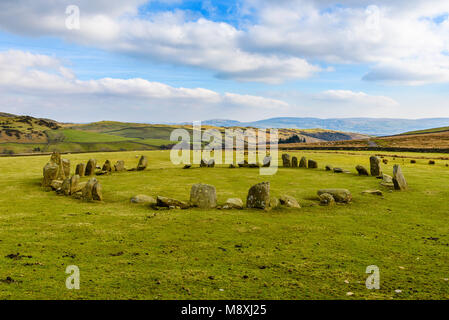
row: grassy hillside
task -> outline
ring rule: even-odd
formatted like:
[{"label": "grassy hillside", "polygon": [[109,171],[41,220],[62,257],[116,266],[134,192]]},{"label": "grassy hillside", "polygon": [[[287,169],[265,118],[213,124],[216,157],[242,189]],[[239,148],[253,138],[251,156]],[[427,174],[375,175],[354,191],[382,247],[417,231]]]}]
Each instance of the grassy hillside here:
[{"label": "grassy hillside", "polygon": [[[192,138],[192,127],[188,125],[171,125],[126,123],[110,121],[104,121],[85,124],[60,124],[51,120],[28,117],[21,117],[3,114],[0,118],[0,154],[34,153],[55,151],[66,152],[122,151],[129,150],[144,150],[163,149],[175,143],[169,139],[173,130],[180,128],[188,130]],[[308,143],[327,141],[359,139],[368,137],[363,135],[319,129],[279,129],[279,137],[284,139],[296,135],[302,138]],[[202,130],[211,129],[216,129],[224,136],[225,127],[202,126]],[[228,128],[231,129],[248,129],[240,127]]]},{"label": "grassy hillside", "polygon": [[[50,157],[43,156],[0,158],[0,221],[0,280],[10,278],[16,282],[0,281],[0,299],[336,299],[449,299],[448,203],[449,189],[444,187],[449,179],[449,169],[444,166],[447,161],[439,161],[433,166],[427,165],[427,160],[419,160],[414,165],[407,159],[393,158],[390,153],[388,165],[383,165],[383,171],[391,175],[393,163],[400,164],[411,189],[405,192],[390,192],[382,187],[383,197],[361,194],[363,190],[380,188],[377,178],[357,176],[354,168],[358,163],[368,167],[370,153],[295,152],[290,155],[318,160],[319,170],[280,168],[276,175],[260,177],[257,169],[199,168],[184,170],[171,164],[168,151],[74,154],[63,156],[71,160],[72,173],[77,163],[96,157],[100,166],[107,158],[113,162],[122,158],[128,167],[136,166],[139,155],[146,154],[150,160],[149,169],[142,172],[126,172],[98,177],[103,185],[104,203],[85,202],[43,191],[40,185],[42,168]],[[250,186],[261,181],[270,181],[272,196],[287,194],[298,199],[302,209],[279,209],[268,212],[256,210],[201,210],[197,209],[158,211],[143,205],[130,204],[130,198],[136,194],[163,195],[188,201],[191,184],[202,182],[216,186],[219,205],[232,196],[245,199]],[[353,194],[353,204],[324,207],[318,205],[316,191],[328,187],[348,188]],[[80,290],[67,290],[65,269],[69,264],[80,267],[81,280]],[[366,266],[377,265],[380,271],[380,290],[368,290],[365,286]],[[325,163],[351,170],[351,174],[334,174],[323,170]]]},{"label": "grassy hillside", "polygon": [[449,131],[449,127],[438,127],[440,128],[435,128],[423,130],[412,131],[404,133],[403,134],[403,135],[414,134],[434,133],[439,132]]}]

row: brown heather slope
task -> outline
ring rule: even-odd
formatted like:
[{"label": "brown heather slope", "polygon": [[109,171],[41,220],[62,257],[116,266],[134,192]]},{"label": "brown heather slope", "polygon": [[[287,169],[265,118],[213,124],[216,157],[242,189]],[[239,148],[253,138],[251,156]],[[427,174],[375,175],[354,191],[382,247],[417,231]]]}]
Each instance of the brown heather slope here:
[{"label": "brown heather slope", "polygon": [[327,148],[351,149],[355,148],[366,149],[386,149],[399,150],[403,149],[430,150],[449,150],[449,130],[433,132],[427,132],[412,134],[402,134],[393,136],[375,137],[367,139],[363,139],[346,141],[333,141],[314,143],[302,143],[281,145],[280,147],[284,149]]}]

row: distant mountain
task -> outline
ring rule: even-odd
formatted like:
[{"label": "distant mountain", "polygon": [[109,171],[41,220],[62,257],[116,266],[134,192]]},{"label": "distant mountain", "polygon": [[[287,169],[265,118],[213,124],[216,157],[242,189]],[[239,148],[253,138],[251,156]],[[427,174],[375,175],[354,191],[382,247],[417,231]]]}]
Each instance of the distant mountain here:
[{"label": "distant mountain", "polygon": [[411,131],[422,130],[430,128],[449,126],[449,118],[404,119],[380,118],[332,118],[328,119],[312,118],[278,117],[280,118],[273,118],[251,122],[241,122],[233,120],[222,120],[224,119],[202,121],[206,125],[230,127],[231,126],[237,126],[263,128],[287,128],[310,129],[317,128],[348,132],[355,132],[363,134],[382,136],[398,134]]}]

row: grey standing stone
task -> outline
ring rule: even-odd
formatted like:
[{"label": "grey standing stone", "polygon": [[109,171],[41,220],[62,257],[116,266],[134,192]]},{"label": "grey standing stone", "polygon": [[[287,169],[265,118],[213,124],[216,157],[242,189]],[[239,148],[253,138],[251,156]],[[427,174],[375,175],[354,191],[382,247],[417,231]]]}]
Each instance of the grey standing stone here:
[{"label": "grey standing stone", "polygon": [[307,159],[306,157],[302,157],[300,161],[299,166],[301,168],[307,168]]},{"label": "grey standing stone", "polygon": [[271,158],[272,160],[271,156],[265,156],[263,160],[263,167],[270,167],[271,163]]},{"label": "grey standing stone", "polygon": [[114,166],[116,172],[117,171],[123,171],[127,170],[125,168],[125,162],[122,160],[118,160]]},{"label": "grey standing stone", "polygon": [[146,169],[148,165],[148,159],[147,157],[142,155],[140,159],[139,160],[137,167],[137,169],[138,171],[142,171]]},{"label": "grey standing stone", "polygon": [[293,156],[295,157],[292,157],[292,167],[294,167],[294,168],[298,167],[298,161],[297,157]]},{"label": "grey standing stone", "polygon": [[93,200],[93,189],[94,185],[98,182],[96,178],[92,178],[88,180],[82,191],[82,198],[85,200]]},{"label": "grey standing stone", "polygon": [[213,167],[211,168],[215,167],[215,160],[214,159],[210,159],[207,164],[207,167]]},{"label": "grey standing stone", "polygon": [[106,160],[102,168],[102,171],[111,172],[112,172],[112,166],[110,161],[108,160]]},{"label": "grey standing stone", "polygon": [[370,171],[371,175],[376,177],[381,176],[382,172],[381,173],[381,168],[380,164],[381,162],[379,157],[375,156],[371,156],[370,159]]},{"label": "grey standing stone", "polygon": [[70,177],[70,160],[68,159],[62,159],[62,164],[65,178],[66,177]]},{"label": "grey standing stone", "polygon": [[357,164],[356,169],[359,175],[367,176],[369,175],[368,170],[364,167],[360,165],[358,165]]},{"label": "grey standing stone", "polygon": [[78,163],[76,167],[75,174],[80,175],[78,176],[83,177],[85,173],[85,164],[83,163]]},{"label": "grey standing stone", "polygon": [[246,204],[247,208],[269,209],[270,205],[270,183],[268,182],[262,182],[251,187],[248,192]]},{"label": "grey standing stone", "polygon": [[53,162],[49,162],[44,166],[43,171],[43,176],[42,185],[43,187],[47,187],[51,186],[52,181],[55,180],[59,180],[58,177],[59,169],[60,171],[59,165]]},{"label": "grey standing stone", "polygon": [[308,162],[308,168],[313,169],[318,168],[318,163],[314,160],[309,159]]},{"label": "grey standing stone", "polygon": [[206,184],[194,184],[191,189],[190,196],[190,202],[192,206],[198,207],[204,209],[208,209],[217,207],[217,201],[216,190],[214,186]]},{"label": "grey standing stone", "polygon": [[248,163],[247,160],[244,160],[238,163],[239,168],[240,167],[248,167]]},{"label": "grey standing stone", "polygon": [[402,191],[407,189],[408,187],[407,183],[404,176],[403,176],[401,168],[399,165],[394,165],[393,170],[393,181],[395,190],[400,190]]},{"label": "grey standing stone", "polygon": [[291,167],[290,155],[286,154],[282,154],[283,167]]},{"label": "grey standing stone", "polygon": [[87,163],[85,171],[85,176],[91,176],[95,174],[96,164],[96,160],[94,159],[90,159]]},{"label": "grey standing stone", "polygon": [[103,197],[101,184],[98,180],[94,185],[92,189],[92,196],[93,200],[99,201],[103,201]]}]

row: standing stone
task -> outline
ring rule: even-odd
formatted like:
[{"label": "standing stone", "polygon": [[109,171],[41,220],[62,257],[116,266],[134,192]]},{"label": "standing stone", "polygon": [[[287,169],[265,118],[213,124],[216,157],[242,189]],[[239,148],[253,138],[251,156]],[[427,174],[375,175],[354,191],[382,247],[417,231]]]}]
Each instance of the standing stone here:
[{"label": "standing stone", "polygon": [[139,158],[139,162],[137,168],[138,171],[142,171],[146,169],[148,165],[148,159],[147,157],[142,155],[140,159]]},{"label": "standing stone", "polygon": [[307,168],[307,161],[306,157],[302,157],[300,161],[299,166],[301,168]]},{"label": "standing stone", "polygon": [[214,159],[210,159],[207,164],[207,167],[214,167],[215,165],[215,160]]},{"label": "standing stone", "polygon": [[70,177],[70,160],[68,159],[62,159],[62,164],[65,177]]},{"label": "standing stone", "polygon": [[103,201],[102,188],[100,182],[97,181],[93,186],[92,191],[92,199],[98,201]]},{"label": "standing stone", "polygon": [[50,162],[54,163],[59,165],[61,161],[61,156],[59,152],[54,151],[51,156]]},{"label": "standing stone", "polygon": [[79,191],[78,189],[78,185],[80,181],[80,176],[78,175],[73,175],[70,179],[70,194],[74,194],[75,192]]},{"label": "standing stone", "polygon": [[292,157],[292,167],[294,167],[294,168],[298,167],[298,161],[297,157]]},{"label": "standing stone", "polygon": [[291,167],[290,156],[291,155],[286,154],[282,154],[283,167]]},{"label": "standing stone", "polygon": [[215,208],[217,204],[216,190],[214,186],[206,184],[194,184],[191,189],[190,196],[190,201],[191,205],[199,208],[206,209]]},{"label": "standing stone", "polygon": [[270,167],[271,163],[271,158],[272,160],[271,156],[265,156],[263,160],[263,165],[261,166],[266,167]]},{"label": "standing stone", "polygon": [[96,178],[90,178],[84,187],[82,191],[82,198],[85,200],[93,200],[93,189],[94,185],[98,182]]},{"label": "standing stone", "polygon": [[313,169],[318,168],[318,165],[316,161],[314,160],[310,160],[312,159],[308,160],[308,168]]},{"label": "standing stone", "polygon": [[404,176],[403,177],[402,171],[399,165],[394,165],[393,170],[393,177],[394,189],[397,190],[406,190],[408,187],[407,183]]},{"label": "standing stone", "polygon": [[106,160],[102,168],[102,171],[111,172],[112,172],[112,168],[111,163],[109,160]]},{"label": "standing stone", "polygon": [[122,160],[118,160],[114,166],[116,172],[117,171],[124,171],[125,169],[125,162]]},{"label": "standing stone", "polygon": [[44,166],[43,171],[43,178],[42,185],[43,187],[47,187],[51,186],[52,181],[57,179],[59,171],[59,167],[56,163],[50,162],[49,162]]},{"label": "standing stone", "polygon": [[370,171],[371,175],[376,177],[381,176],[382,172],[381,171],[380,162],[380,158],[376,156],[371,156],[370,159]]},{"label": "standing stone", "polygon": [[369,174],[366,168],[360,165],[358,165],[357,164],[356,169],[359,175],[361,175],[368,176]]},{"label": "standing stone", "polygon": [[94,159],[90,159],[87,163],[85,171],[85,176],[91,176],[95,174],[96,164],[96,160]]},{"label": "standing stone", "polygon": [[65,195],[67,196],[76,193],[78,190],[78,186],[80,179],[79,175],[74,175],[70,178],[66,178],[63,182],[61,188],[61,192]]},{"label": "standing stone", "polygon": [[70,178],[65,178],[63,182],[60,190],[61,193],[67,196],[70,195]]},{"label": "standing stone", "polygon": [[247,208],[269,209],[270,205],[270,183],[268,182],[262,182],[251,187],[248,192],[246,204]]},{"label": "standing stone", "polygon": [[85,173],[85,167],[84,163],[78,163],[76,167],[75,174],[80,175],[78,176],[83,177]]},{"label": "standing stone", "polygon": [[326,193],[332,195],[336,202],[347,203],[348,203],[352,200],[352,196],[349,190],[345,189],[322,189],[317,192],[319,197],[320,196]]},{"label": "standing stone", "polygon": [[239,168],[240,167],[248,167],[248,163],[247,160],[244,160],[238,163]]}]

